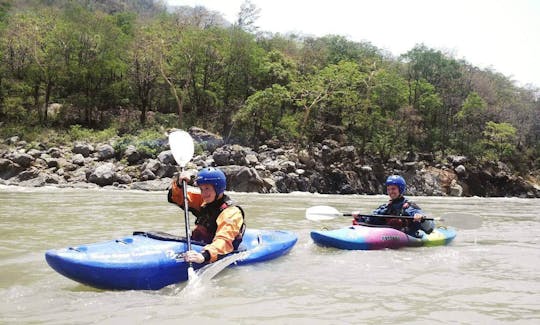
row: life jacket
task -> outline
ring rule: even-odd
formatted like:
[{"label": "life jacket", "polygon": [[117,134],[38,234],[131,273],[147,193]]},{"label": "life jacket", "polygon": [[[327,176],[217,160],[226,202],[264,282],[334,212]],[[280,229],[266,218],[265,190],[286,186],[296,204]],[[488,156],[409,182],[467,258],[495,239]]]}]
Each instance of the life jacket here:
[{"label": "life jacket", "polygon": [[[387,208],[384,214],[387,215],[391,215],[404,216],[405,210],[415,203],[409,200],[404,197],[401,197],[395,200],[391,200],[387,205]],[[386,220],[386,225],[398,230],[406,232],[412,224],[412,220],[408,219],[388,218]]]},{"label": "life jacket", "polygon": [[[191,238],[194,240],[203,242],[207,244],[211,243],[215,237],[218,226],[217,223],[217,219],[221,212],[229,207],[234,206],[238,207],[242,215],[242,219],[244,220],[245,214],[242,208],[234,203],[227,195],[223,195],[223,197],[209,204],[203,206],[201,210],[189,209],[196,217],[195,224],[198,226],[193,230]],[[235,250],[238,249],[243,237],[246,227],[245,221],[243,222],[239,233],[235,238],[232,243]]]}]

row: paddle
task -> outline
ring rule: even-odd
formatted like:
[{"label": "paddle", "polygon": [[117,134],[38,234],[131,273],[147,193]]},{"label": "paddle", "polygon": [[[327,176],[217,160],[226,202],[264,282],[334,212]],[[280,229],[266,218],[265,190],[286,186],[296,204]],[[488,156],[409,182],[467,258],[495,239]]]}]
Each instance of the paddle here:
[{"label": "paddle", "polygon": [[[183,172],[186,165],[192,158],[194,153],[194,145],[192,137],[186,132],[181,130],[179,131],[175,131],[169,134],[169,143],[174,159],[180,167],[182,172]],[[187,194],[187,187],[186,182],[183,178],[182,183],[182,187],[184,199],[184,215],[187,249],[189,251],[191,250],[190,229],[189,214]],[[188,280],[193,279],[196,275],[191,262],[189,262],[188,273]]]},{"label": "paddle", "polygon": [[[329,220],[341,216],[352,216],[352,213],[341,213],[336,209],[332,207],[328,206],[314,206],[306,209],[306,218],[309,220],[318,221],[325,220]],[[414,219],[414,216],[406,216],[384,215],[376,215],[358,214],[358,216],[365,217],[391,218],[406,219]],[[424,220],[434,220],[441,221],[444,219],[438,218],[424,218]]]},{"label": "paddle", "polygon": [[[465,230],[470,229],[478,229],[482,224],[482,219],[480,215],[466,212],[445,212],[441,214],[442,218],[424,218],[427,220],[443,221],[444,223],[452,225],[454,227]],[[342,216],[352,216],[352,213],[342,213],[330,206],[315,206],[306,209],[306,218],[315,221],[330,220]],[[412,219],[412,216],[403,216],[381,215],[369,215],[359,214],[359,216],[368,217],[393,218],[408,219]]]},{"label": "paddle", "polygon": [[183,288],[181,292],[190,293],[195,289],[201,286],[210,280],[219,273],[230,265],[240,260],[247,258],[254,250],[250,250],[248,251],[244,251],[231,254],[213,263],[208,264],[201,268],[196,271],[197,276],[194,281],[189,281],[187,285]]}]

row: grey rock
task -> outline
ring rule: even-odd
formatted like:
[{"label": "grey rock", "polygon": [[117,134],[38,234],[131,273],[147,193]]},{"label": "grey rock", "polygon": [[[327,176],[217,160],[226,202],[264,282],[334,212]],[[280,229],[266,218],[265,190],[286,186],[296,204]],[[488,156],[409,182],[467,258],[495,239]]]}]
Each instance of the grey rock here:
[{"label": "grey rock", "polygon": [[175,165],[176,163],[176,162],[172,153],[171,150],[167,150],[160,153],[157,158],[159,162],[160,162],[163,164]]},{"label": "grey rock", "polygon": [[129,164],[132,165],[138,163],[142,158],[142,156],[136,148],[136,147],[132,145],[128,145],[124,153],[124,156]]},{"label": "grey rock", "polygon": [[115,177],[115,167],[113,163],[106,163],[101,165],[94,169],[94,171],[89,175],[88,180],[89,182],[94,183],[100,186],[112,185],[114,181]]},{"label": "grey rock", "polygon": [[213,153],[212,157],[217,167],[218,166],[224,166],[229,165],[230,155],[231,154],[227,151],[222,150],[218,149]]},{"label": "grey rock", "polygon": [[457,174],[461,176],[465,176],[467,172],[466,169],[463,165],[459,165],[454,169]]},{"label": "grey rock", "polygon": [[79,142],[76,142],[73,147],[72,152],[76,154],[80,154],[84,157],[88,157],[90,154],[94,153],[94,148],[91,144]]},{"label": "grey rock", "polygon": [[11,160],[20,166],[24,168],[26,168],[30,167],[32,163],[35,159],[34,157],[28,154],[24,153],[15,152],[10,156]]},{"label": "grey rock", "polygon": [[96,149],[96,156],[99,161],[101,161],[109,159],[114,158],[116,153],[114,149],[111,145],[107,144],[103,144]]},{"label": "grey rock", "polygon": [[48,149],[46,153],[51,157],[54,158],[59,158],[63,156],[64,154],[61,149],[55,147],[51,147],[53,148]]},{"label": "grey rock", "polygon": [[72,158],[72,163],[79,166],[83,166],[85,163],[85,159],[83,155],[79,153],[77,154],[75,154]]},{"label": "grey rock", "polygon": [[25,169],[24,168],[8,159],[0,158],[0,178],[7,180],[15,176]]},{"label": "grey rock", "polygon": [[153,170],[148,169],[144,169],[141,174],[141,180],[143,181],[152,180],[156,179],[156,176],[154,172],[151,171]]},{"label": "grey rock", "polygon": [[462,165],[466,163],[468,160],[469,159],[465,156],[459,156],[453,155],[447,157],[447,161],[453,165],[454,166]]}]

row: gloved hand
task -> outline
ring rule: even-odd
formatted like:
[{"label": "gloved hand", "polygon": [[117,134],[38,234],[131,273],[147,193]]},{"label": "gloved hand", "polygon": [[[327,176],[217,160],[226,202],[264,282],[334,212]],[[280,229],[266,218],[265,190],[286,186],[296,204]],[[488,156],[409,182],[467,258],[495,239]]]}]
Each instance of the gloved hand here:
[{"label": "gloved hand", "polygon": [[190,184],[193,174],[188,171],[184,171],[179,174],[177,174],[174,176],[172,181],[179,187],[183,186],[182,185],[182,180],[185,180],[187,184]]},{"label": "gloved hand", "polygon": [[414,215],[414,217],[413,221],[416,222],[422,222],[424,220],[424,216],[420,214],[419,215],[418,213]]},{"label": "gloved hand", "polygon": [[361,216],[361,212],[359,211],[353,211],[351,214],[353,218],[352,223],[353,225],[357,225],[365,222],[365,218]]},{"label": "gloved hand", "polygon": [[200,264],[200,263],[204,263],[205,259],[203,255],[202,254],[192,250],[184,253],[184,260],[187,262],[192,262]]}]

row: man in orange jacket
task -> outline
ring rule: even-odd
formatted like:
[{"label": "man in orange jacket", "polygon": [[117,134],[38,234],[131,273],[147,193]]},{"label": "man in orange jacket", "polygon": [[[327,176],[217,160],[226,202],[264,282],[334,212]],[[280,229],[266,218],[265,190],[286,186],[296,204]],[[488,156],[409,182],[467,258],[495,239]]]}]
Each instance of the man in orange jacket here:
[{"label": "man in orange jacket", "polygon": [[[196,241],[200,241],[207,244],[200,253],[193,250],[189,251],[184,254],[185,261],[199,263],[211,263],[223,256],[237,249],[241,242],[245,227],[243,210],[238,206],[224,193],[226,186],[226,178],[222,170],[211,167],[200,170],[196,178],[196,186],[200,188],[200,193],[188,189],[188,208],[196,217],[196,227],[192,232],[191,238]],[[191,182],[190,173],[184,172],[174,178],[168,193],[168,200],[184,209],[184,199],[181,181]]]}]

